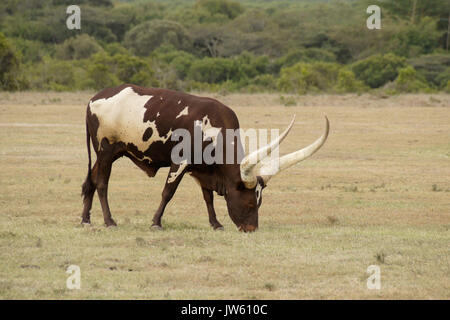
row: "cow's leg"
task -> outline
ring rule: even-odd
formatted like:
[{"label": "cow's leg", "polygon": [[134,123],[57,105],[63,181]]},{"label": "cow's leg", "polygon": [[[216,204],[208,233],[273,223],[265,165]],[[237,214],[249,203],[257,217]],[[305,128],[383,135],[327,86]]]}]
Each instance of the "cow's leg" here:
[{"label": "cow's leg", "polygon": [[172,164],[170,168],[168,176],[162,194],[162,199],[159,207],[154,215],[153,220],[152,229],[162,229],[161,220],[165,208],[168,202],[170,201],[174,194],[185,172],[185,166],[176,164]]},{"label": "cow's leg", "polygon": [[223,227],[217,219],[213,204],[213,191],[206,189],[202,187],[202,191],[204,200],[205,200],[208,212],[209,217],[209,221],[212,227],[216,230],[221,230],[225,229]]},{"label": "cow's leg", "polygon": [[90,224],[90,212],[96,188],[96,182],[98,167],[98,162],[96,161],[90,173],[87,177],[82,187],[83,201],[84,206],[82,216],[82,224]]},{"label": "cow's leg", "polygon": [[114,159],[112,153],[106,154],[99,154],[98,163],[98,169],[97,173],[96,186],[103,213],[104,221],[107,226],[116,226],[116,222],[112,219],[107,197],[108,188],[108,184],[110,176],[112,164]]}]

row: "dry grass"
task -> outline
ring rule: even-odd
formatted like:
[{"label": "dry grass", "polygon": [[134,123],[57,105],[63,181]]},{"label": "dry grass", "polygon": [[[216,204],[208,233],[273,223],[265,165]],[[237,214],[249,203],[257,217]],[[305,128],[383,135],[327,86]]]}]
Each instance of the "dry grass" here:
[{"label": "dry grass", "polygon": [[[330,137],[323,149],[312,158],[273,179],[263,195],[263,204],[260,211],[260,230],[252,234],[239,233],[229,219],[223,199],[215,198],[218,217],[227,230],[216,233],[210,229],[200,190],[193,180],[186,177],[166,211],[163,232],[150,232],[149,227],[151,218],[158,205],[167,169],[162,171],[153,179],[149,179],[126,158],[115,163],[110,185],[110,203],[118,228],[104,229],[99,203],[96,197],[92,215],[93,227],[79,227],[81,208],[80,187],[85,177],[87,164],[84,129],[84,110],[92,93],[2,93],[0,100],[0,299],[36,298],[65,299],[79,298],[222,299],[289,299],[316,298],[323,299],[414,298],[450,298],[449,244],[450,238],[450,95],[409,95],[390,98],[366,95],[292,97],[298,102],[296,107],[282,107],[279,95],[229,95],[218,98],[235,109],[243,127],[285,128],[293,114],[297,113],[297,122],[281,151],[286,153],[311,142],[323,132],[323,114],[328,114],[332,127]],[[80,265],[82,278],[81,290],[66,290],[66,268],[71,264]],[[368,290],[366,268],[374,263],[381,267],[381,290]]]}]

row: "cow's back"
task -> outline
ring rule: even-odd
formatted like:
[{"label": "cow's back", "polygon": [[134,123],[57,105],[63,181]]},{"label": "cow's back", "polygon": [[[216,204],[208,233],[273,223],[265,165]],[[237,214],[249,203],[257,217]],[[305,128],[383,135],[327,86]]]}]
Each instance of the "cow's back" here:
[{"label": "cow's back", "polygon": [[98,143],[94,143],[100,150],[102,140],[106,138],[109,143],[122,143],[132,155],[139,159],[146,159],[150,161],[168,162],[171,150],[175,142],[169,139],[174,130],[182,128],[193,133],[194,121],[201,121],[202,129],[212,132],[226,128],[235,129],[240,127],[236,116],[232,110],[214,99],[199,97],[184,93],[169,90],[153,88],[146,88],[125,84],[118,87],[105,89],[92,98],[88,107],[88,116],[95,117],[96,128],[91,130]]}]

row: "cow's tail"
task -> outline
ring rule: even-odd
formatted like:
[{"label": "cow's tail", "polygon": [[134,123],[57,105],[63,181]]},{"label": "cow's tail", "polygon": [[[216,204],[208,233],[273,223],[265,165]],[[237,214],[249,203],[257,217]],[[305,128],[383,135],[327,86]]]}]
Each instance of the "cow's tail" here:
[{"label": "cow's tail", "polygon": [[86,121],[86,140],[88,155],[88,171],[86,179],[82,186],[82,191],[81,195],[85,198],[83,199],[86,200],[86,198],[91,196],[95,191],[95,186],[92,180],[91,173],[92,169],[91,168],[91,146],[90,148],[91,143],[91,139],[89,131],[87,119]]}]

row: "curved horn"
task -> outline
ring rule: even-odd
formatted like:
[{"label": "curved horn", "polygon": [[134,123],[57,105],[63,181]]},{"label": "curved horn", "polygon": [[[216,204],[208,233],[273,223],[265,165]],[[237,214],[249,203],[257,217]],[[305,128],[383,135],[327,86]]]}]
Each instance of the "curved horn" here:
[{"label": "curved horn", "polygon": [[278,138],[274,140],[269,144],[253,152],[245,157],[240,164],[240,168],[241,178],[245,186],[250,189],[256,186],[257,181],[256,176],[253,171],[256,165],[264,158],[271,154],[272,151],[277,148],[287,135],[291,129],[294,123],[295,119],[295,114],[288,127]]},{"label": "curved horn", "polygon": [[283,156],[276,161],[273,160],[265,164],[259,168],[257,175],[260,175],[263,179],[266,184],[270,179],[272,177],[281,171],[309,157],[313,154],[320,149],[325,142],[328,136],[329,132],[329,120],[325,115],[326,125],[324,134],[312,144],[304,148],[292,153]]}]

